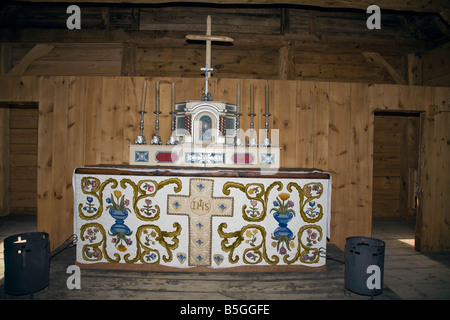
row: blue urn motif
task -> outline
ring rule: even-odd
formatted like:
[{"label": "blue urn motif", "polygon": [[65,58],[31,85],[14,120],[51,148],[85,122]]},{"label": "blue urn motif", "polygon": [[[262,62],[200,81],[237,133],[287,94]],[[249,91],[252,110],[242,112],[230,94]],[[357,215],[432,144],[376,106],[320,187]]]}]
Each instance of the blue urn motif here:
[{"label": "blue urn motif", "polygon": [[125,198],[119,190],[114,191],[114,195],[117,199],[117,203],[114,199],[113,195],[111,193],[111,197],[106,199],[106,201],[109,205],[106,207],[111,217],[115,219],[115,223],[111,226],[110,231],[110,235],[114,237],[112,240],[116,247],[118,251],[124,252],[128,249],[125,247],[133,244],[132,240],[126,237],[132,234],[132,232],[129,227],[125,225],[124,221],[128,216],[128,212],[130,209],[126,207],[130,204],[129,200],[125,200]]},{"label": "blue urn motif", "polygon": [[129,227],[124,224],[124,220],[128,217],[128,213],[127,209],[119,210],[115,210],[112,208],[109,209],[109,213],[115,220],[116,218],[115,222],[116,223],[111,226],[110,231],[113,234],[119,233],[123,233],[126,235],[130,235],[131,233],[131,229],[130,231]]},{"label": "blue urn motif", "polygon": [[278,222],[278,227],[274,231],[271,238],[276,241],[274,244],[276,247],[279,254],[283,255],[287,253],[287,250],[291,250],[290,248],[291,240],[295,239],[292,230],[288,229],[288,224],[292,219],[295,215],[295,211],[293,209],[295,203],[291,200],[287,200],[290,198],[290,194],[286,193],[281,193],[276,199],[273,203],[274,207],[270,210],[275,212],[273,214],[274,219]]},{"label": "blue urn motif", "polygon": [[290,212],[287,214],[280,214],[276,211],[273,216],[274,218],[278,223],[279,227],[274,230],[273,236],[277,238],[283,236],[285,236],[289,238],[293,238],[293,232],[287,227],[289,222],[291,221],[294,215]]}]

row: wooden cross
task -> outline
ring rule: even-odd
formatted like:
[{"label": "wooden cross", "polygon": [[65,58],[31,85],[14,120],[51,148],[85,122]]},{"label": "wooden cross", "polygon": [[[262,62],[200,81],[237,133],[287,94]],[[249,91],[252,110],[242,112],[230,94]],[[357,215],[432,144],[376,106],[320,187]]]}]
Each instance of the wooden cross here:
[{"label": "wooden cross", "polygon": [[211,45],[212,41],[227,42],[231,42],[235,41],[231,38],[226,36],[212,36],[211,33],[211,17],[209,14],[207,17],[207,28],[206,35],[188,35],[187,34],[186,39],[191,40],[202,41],[206,41],[206,63],[205,61],[206,68],[210,67],[210,70],[206,71],[207,75],[207,78],[211,76],[210,72],[214,69],[211,69]]},{"label": "wooden cross", "polygon": [[233,205],[234,199],[230,197],[213,197],[214,180],[208,179],[192,178],[190,181],[189,196],[179,195],[168,195],[167,215],[187,215],[189,218],[189,243],[188,248],[189,266],[211,266],[212,216],[233,216]]}]

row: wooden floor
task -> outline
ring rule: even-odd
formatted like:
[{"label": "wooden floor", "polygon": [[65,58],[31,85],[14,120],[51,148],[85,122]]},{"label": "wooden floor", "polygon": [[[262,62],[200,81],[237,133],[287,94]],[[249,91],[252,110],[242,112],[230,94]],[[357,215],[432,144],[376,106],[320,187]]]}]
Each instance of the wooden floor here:
[{"label": "wooden floor", "polygon": [[[344,280],[344,253],[334,245],[329,245],[326,271],[269,273],[195,273],[134,271],[81,269],[81,289],[68,290],[66,283],[68,278],[67,267],[75,263],[75,248],[68,248],[52,258],[50,268],[50,282],[47,288],[35,293],[32,297],[4,295],[3,259],[0,263],[0,299],[71,299],[118,299],[122,300],[135,299],[158,300],[322,300],[367,300],[369,297],[352,293],[345,289]],[[416,253],[409,244],[390,238],[400,226],[390,228],[391,222],[373,234],[386,238],[386,251],[383,289],[383,293],[372,298],[379,300],[412,299],[450,299],[450,254],[427,256]],[[35,231],[35,222],[32,216],[10,216],[0,219],[0,235],[1,245],[7,236],[23,232]],[[408,239],[410,232],[405,231],[401,235],[402,239]],[[428,283],[435,286],[424,286]],[[2,259],[4,254],[0,252]]]}]

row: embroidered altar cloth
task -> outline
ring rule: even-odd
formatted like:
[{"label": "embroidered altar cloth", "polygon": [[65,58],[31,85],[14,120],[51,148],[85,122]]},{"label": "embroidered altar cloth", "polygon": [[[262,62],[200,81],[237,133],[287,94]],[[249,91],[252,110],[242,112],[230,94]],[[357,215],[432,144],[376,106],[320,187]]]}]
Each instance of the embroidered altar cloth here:
[{"label": "embroidered altar cloth", "polygon": [[126,166],[111,167],[96,166],[76,168],[73,176],[74,198],[74,232],[78,238],[75,263],[84,267],[178,271],[217,271],[221,270],[246,271],[260,271],[295,270],[313,268],[325,268],[326,241],[329,236],[331,187],[331,178],[329,173],[314,170],[302,171],[282,169],[275,172],[266,172],[256,169],[241,170],[168,168],[157,168]]}]

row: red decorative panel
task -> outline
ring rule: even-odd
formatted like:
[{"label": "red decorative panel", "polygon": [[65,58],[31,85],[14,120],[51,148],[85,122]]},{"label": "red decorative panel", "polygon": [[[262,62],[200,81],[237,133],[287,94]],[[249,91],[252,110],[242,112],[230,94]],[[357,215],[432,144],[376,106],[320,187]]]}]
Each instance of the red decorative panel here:
[{"label": "red decorative panel", "polygon": [[234,154],[232,159],[235,164],[250,164],[254,162],[254,157],[252,154],[248,153],[237,153],[235,154]]},{"label": "red decorative panel", "polygon": [[155,157],[157,162],[170,162],[172,163],[177,161],[178,159],[179,158],[177,153],[171,152],[158,152]]}]

